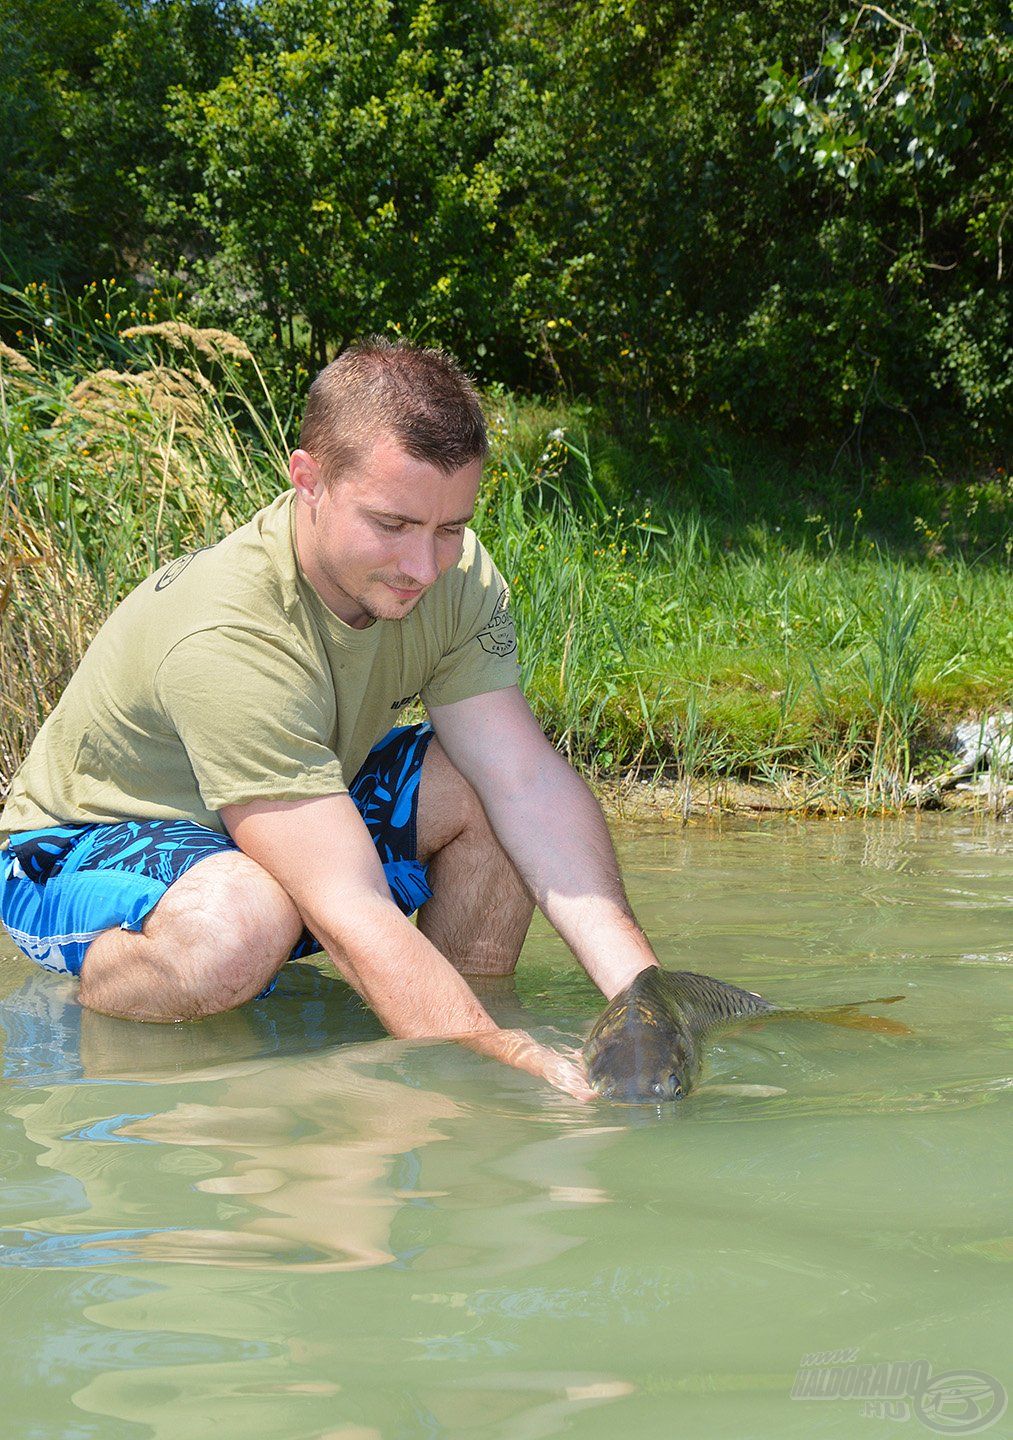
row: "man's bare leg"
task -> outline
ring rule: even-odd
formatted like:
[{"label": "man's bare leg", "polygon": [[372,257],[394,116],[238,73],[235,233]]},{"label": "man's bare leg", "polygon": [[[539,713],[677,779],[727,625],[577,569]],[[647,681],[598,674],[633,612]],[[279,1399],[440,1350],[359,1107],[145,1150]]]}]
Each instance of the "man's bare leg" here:
[{"label": "man's bare leg", "polygon": [[512,975],[535,908],[530,894],[493,833],[475,791],[451,763],[437,740],[432,740],[426,752],[421,773],[417,826],[419,858],[429,862],[429,880],[434,896],[418,911],[418,927],[461,973],[468,976]]},{"label": "man's bare leg", "polygon": [[144,921],[142,933],[111,929],[98,936],[87,949],[82,966],[79,996],[81,1005],[109,1015],[151,1021],[189,1020],[229,1010],[257,996],[285,963],[302,929],[300,917],[285,891],[260,865],[239,852],[226,852],[204,858],[173,883]]}]

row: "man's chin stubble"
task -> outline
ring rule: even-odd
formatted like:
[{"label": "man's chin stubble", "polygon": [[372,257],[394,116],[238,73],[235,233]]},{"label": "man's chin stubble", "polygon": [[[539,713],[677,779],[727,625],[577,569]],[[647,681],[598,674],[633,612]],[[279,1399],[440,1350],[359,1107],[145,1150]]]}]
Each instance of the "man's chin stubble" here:
[{"label": "man's chin stubble", "polygon": [[353,598],[367,616],[372,620],[379,620],[399,622],[407,618],[422,597],[421,593],[407,604],[406,608],[398,607],[394,613],[388,613],[384,610],[378,609],[376,603],[359,594]]}]

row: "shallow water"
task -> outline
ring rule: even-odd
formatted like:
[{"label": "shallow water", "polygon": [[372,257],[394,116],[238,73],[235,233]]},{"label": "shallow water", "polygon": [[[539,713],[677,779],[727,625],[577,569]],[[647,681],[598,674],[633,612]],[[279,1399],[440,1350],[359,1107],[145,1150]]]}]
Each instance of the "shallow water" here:
[{"label": "shallow water", "polygon": [[[885,1035],[782,1020],[722,1033],[709,1045],[700,1089],[677,1107],[584,1106],[457,1047],[393,1042],[323,965],[288,966],[273,998],[197,1026],[141,1027],[83,1013],[70,985],[0,950],[1,1105],[0,1290],[5,1318],[2,1433],[24,1440],[287,1440],[587,1437],[866,1437],[1010,1432],[1011,1411],[986,1423],[1013,1382],[1010,1360],[1009,1067],[1013,828],[924,816],[906,821],[642,831],[619,838],[631,897],[667,966],[702,970],[795,1005],[905,992],[906,1002],[881,1013],[905,1020],[911,1035]],[[486,996],[493,1013],[549,1039],[576,1041],[603,1004],[546,926],[534,928],[515,986]],[[922,1398],[791,1398],[803,1357],[838,1350],[867,1365],[922,1361]]]}]

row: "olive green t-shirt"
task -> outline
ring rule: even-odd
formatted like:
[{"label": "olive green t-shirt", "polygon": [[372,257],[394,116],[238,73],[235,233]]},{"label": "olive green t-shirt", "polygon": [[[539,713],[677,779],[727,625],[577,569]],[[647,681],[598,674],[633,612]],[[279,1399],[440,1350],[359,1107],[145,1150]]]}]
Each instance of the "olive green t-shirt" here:
[{"label": "olive green t-shirt", "polygon": [[352,629],[326,607],[302,572],[294,543],[295,493],[290,490],[217,545],[177,559],[151,576],[123,600],[99,631],[16,775],[0,820],[0,835],[70,822],[115,822],[125,819],[187,819],[222,832],[221,807],[258,799],[289,800],[345,792],[373,745],[398,721],[398,711],[418,696],[427,707],[444,705],[518,683],[516,643],[505,583],[473,533],[466,530],[461,560],[427,591],[406,618]]}]

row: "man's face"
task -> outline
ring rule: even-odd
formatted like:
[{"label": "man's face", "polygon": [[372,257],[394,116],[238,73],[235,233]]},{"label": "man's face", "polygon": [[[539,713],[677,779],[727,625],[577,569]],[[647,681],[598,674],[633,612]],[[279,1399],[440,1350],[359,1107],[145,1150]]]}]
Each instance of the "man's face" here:
[{"label": "man's face", "polygon": [[461,555],[464,527],[473,514],[482,465],[478,459],[449,474],[406,453],[394,439],[381,435],[357,463],[328,485],[318,465],[306,452],[297,450],[291,458],[291,480],[297,492],[296,538],[303,570],[326,606],[352,627],[361,628],[374,619],[403,620],[442,573],[456,565]]}]

